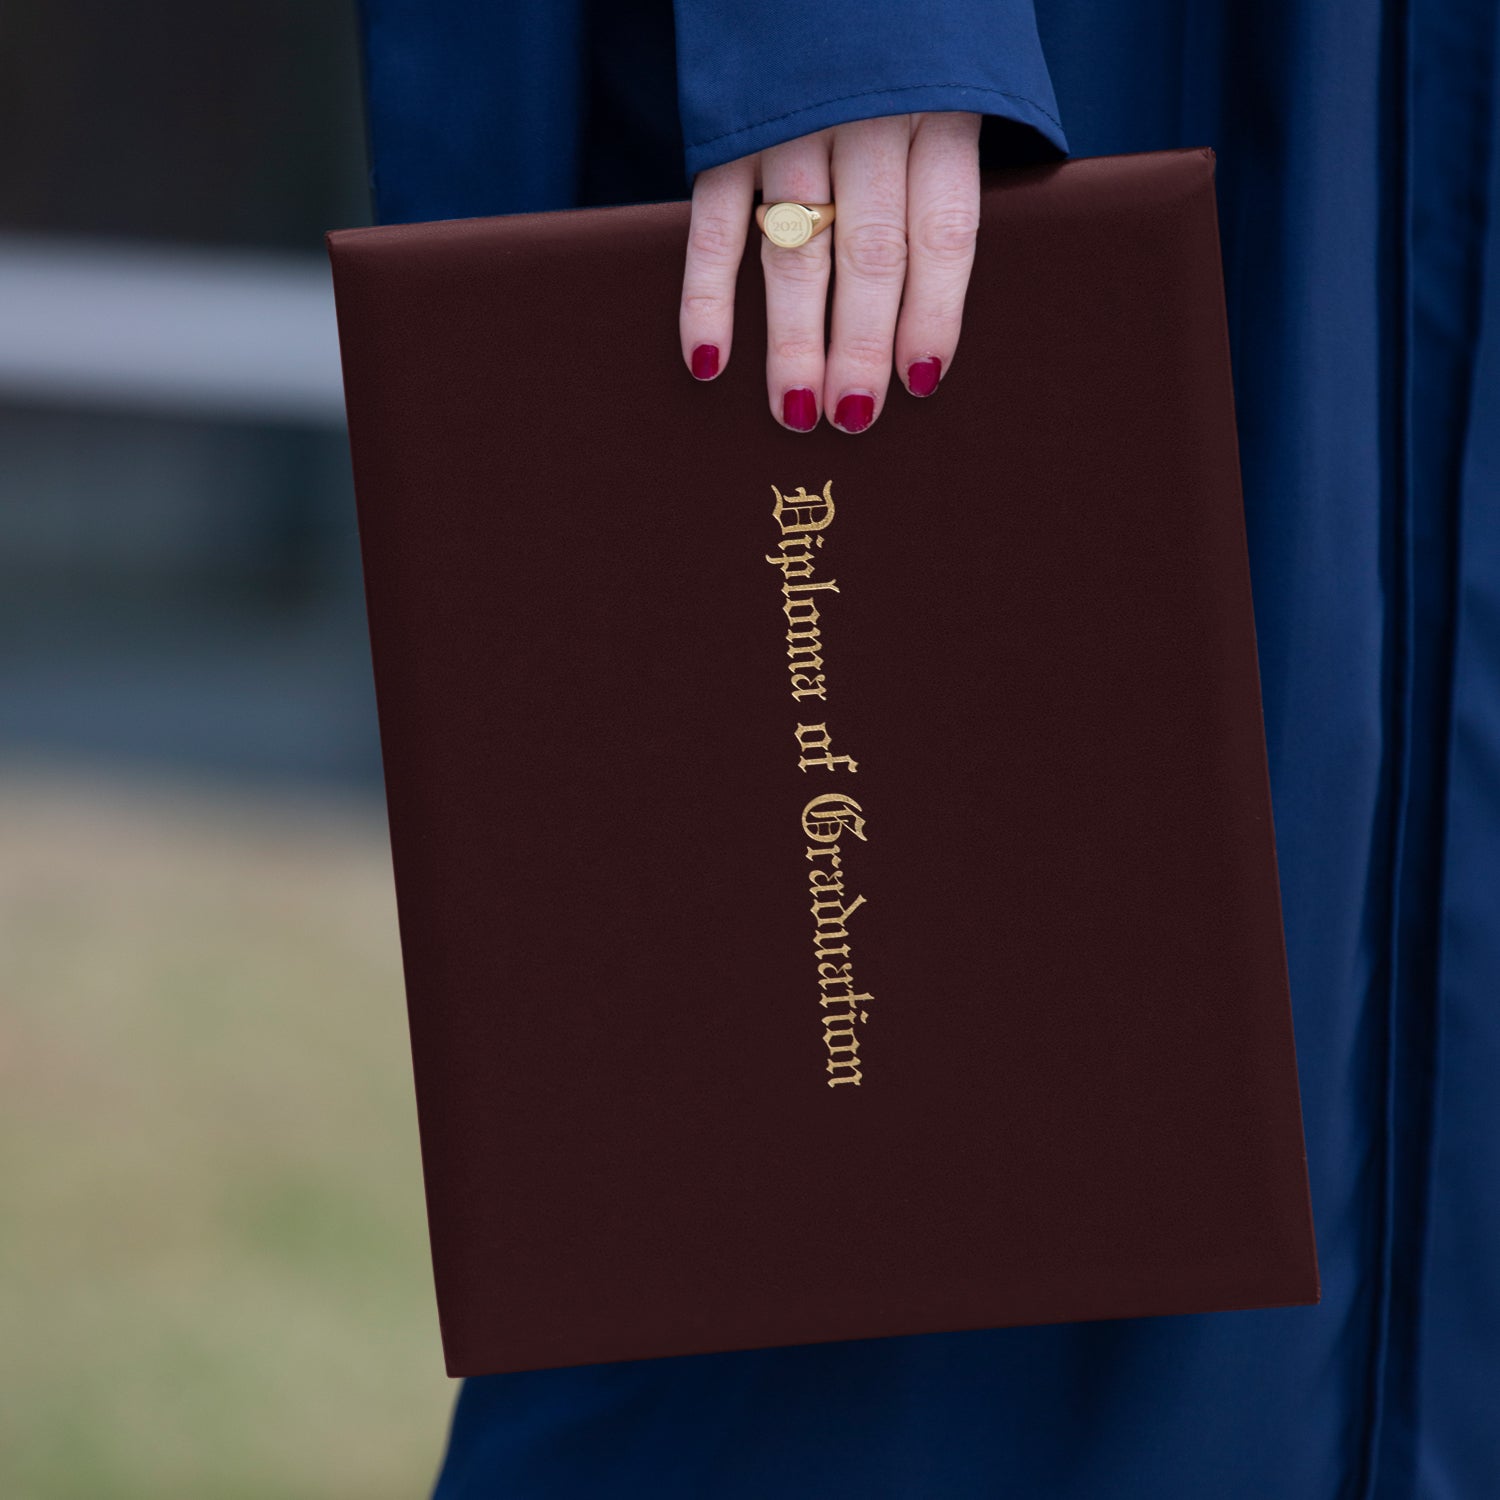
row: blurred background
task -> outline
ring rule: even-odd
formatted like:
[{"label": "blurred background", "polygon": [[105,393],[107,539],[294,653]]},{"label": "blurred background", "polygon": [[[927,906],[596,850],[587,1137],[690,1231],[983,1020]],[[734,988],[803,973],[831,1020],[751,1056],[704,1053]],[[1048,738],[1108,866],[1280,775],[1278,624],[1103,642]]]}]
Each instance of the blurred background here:
[{"label": "blurred background", "polygon": [[416,1497],[430,1486],[450,1412],[432,1298],[376,726],[323,231],[368,221],[353,0],[9,0],[0,11],[0,1498]]}]

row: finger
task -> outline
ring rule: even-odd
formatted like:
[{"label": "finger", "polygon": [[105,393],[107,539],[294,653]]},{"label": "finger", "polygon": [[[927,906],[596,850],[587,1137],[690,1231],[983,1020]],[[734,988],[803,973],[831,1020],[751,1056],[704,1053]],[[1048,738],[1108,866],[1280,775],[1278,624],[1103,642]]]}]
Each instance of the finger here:
[{"label": "finger", "polygon": [[[809,431],[817,424],[824,377],[828,287],[831,257],[828,231],[797,247],[778,247],[758,231],[766,293],[767,323],[767,388],[773,414],[785,426],[797,431]],[[832,131],[824,130],[767,149],[761,153],[762,198],[767,204],[782,200],[821,203],[831,199],[829,156]]]},{"label": "finger", "polygon": [[906,268],[906,161],[911,129],[909,116],[891,116],[853,122],[835,130],[830,170],[838,212],[833,227],[835,264],[832,325],[825,380],[825,405],[835,426],[846,432],[864,431],[879,416],[889,383],[894,337]]},{"label": "finger", "polygon": [[941,112],[918,115],[907,161],[908,261],[903,302],[896,334],[895,360],[908,391],[919,396],[931,395],[951,363],[959,337],[963,307],[974,259],[980,208],[979,139],[981,115],[965,112]]},{"label": "finger", "polygon": [[694,180],[679,325],[683,358],[696,378],[711,379],[727,364],[732,341],[734,291],[750,220],[756,166],[753,154],[698,172]]}]

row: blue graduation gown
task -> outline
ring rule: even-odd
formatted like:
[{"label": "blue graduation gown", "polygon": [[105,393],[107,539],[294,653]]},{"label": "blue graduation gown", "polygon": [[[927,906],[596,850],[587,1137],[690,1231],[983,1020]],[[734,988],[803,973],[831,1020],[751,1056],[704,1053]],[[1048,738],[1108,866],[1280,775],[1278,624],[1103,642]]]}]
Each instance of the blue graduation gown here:
[{"label": "blue graduation gown", "polygon": [[1323,1298],[1318,1308],[978,1332],[695,1357],[467,1380],[436,1493],[443,1500],[483,1497],[1003,1497],[1007,1500],[1463,1500],[1500,1494],[1500,875],[1500,233],[1500,9],[1490,0],[962,0],[803,5],[777,0],[571,1],[365,0],[366,70],[376,210],[387,221],[685,197],[693,171],[833,122],[902,110],[980,110],[987,165],[1067,149],[1080,156],[1208,143],[1215,147],[1268,740]]}]

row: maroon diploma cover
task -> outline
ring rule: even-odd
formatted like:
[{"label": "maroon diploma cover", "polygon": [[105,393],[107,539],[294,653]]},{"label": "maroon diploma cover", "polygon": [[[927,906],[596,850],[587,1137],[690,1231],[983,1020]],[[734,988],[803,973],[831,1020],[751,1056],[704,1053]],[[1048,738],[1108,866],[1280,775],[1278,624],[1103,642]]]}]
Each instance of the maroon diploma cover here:
[{"label": "maroon diploma cover", "polygon": [[979,246],[957,359],[930,400],[893,387],[881,419],[865,434],[784,431],[768,412],[759,235],[750,232],[728,368],[706,385],[685,370],[676,332],[688,204],[656,203],[334,232],[333,259],[438,1305],[448,1371],[465,1374],[930,1331],[1308,1303],[1318,1292],[1281,925],[1210,152],[1091,159],[985,178]]}]

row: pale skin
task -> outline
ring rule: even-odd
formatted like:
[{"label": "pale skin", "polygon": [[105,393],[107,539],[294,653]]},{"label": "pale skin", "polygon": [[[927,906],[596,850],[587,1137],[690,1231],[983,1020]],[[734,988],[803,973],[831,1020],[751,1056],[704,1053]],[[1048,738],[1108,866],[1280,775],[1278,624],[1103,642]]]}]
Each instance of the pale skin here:
[{"label": "pale skin", "polygon": [[[979,113],[931,112],[880,117],[833,126],[700,172],[695,176],[679,323],[684,361],[698,379],[713,379],[728,365],[733,339],[735,280],[749,233],[759,243],[767,303],[767,395],[773,418],[791,430],[808,431],[823,417],[842,432],[866,431],[882,414],[894,376],[913,395],[931,395],[953,362],[972,264],[979,217]],[[764,201],[837,202],[834,225],[798,248],[774,247],[752,223],[756,188]],[[831,334],[824,343],[830,280],[833,287]]]}]

